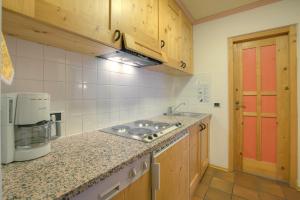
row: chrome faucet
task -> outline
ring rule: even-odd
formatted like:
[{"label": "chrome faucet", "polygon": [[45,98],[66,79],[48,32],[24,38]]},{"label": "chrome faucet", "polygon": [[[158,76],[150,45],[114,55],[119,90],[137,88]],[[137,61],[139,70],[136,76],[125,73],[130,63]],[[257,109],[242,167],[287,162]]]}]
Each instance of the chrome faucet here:
[{"label": "chrome faucet", "polygon": [[187,105],[186,104],[185,102],[182,102],[180,103],[176,106],[172,106],[168,107],[168,109],[167,114],[170,115],[174,114],[179,107],[183,105]]}]

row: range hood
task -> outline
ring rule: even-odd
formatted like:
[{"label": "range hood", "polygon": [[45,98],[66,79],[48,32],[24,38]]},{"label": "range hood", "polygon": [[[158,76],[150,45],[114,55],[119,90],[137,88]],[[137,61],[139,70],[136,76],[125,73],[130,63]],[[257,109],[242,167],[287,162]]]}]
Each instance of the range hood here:
[{"label": "range hood", "polygon": [[161,51],[160,48],[154,48],[153,46],[149,47],[150,46],[146,44],[141,41],[139,41],[127,34],[122,34],[122,45],[121,49],[114,52],[98,56],[97,57],[124,64],[132,66],[141,68],[142,67],[150,66],[159,65],[166,61],[165,56]]}]

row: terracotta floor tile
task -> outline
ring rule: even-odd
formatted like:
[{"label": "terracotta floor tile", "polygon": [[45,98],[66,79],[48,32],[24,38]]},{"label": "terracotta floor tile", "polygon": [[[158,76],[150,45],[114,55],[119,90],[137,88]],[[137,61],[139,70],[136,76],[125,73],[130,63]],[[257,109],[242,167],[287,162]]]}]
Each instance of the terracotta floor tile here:
[{"label": "terracotta floor tile", "polygon": [[197,196],[194,196],[193,195],[192,200],[202,200],[204,199]]},{"label": "terracotta floor tile", "polygon": [[213,177],[213,176],[208,174],[204,174],[203,178],[201,179],[201,183],[209,185],[210,184]]},{"label": "terracotta floor tile", "polygon": [[227,193],[231,194],[233,189],[233,183],[226,181],[216,177],[213,177],[211,183],[210,182],[210,187],[220,190]]},{"label": "terracotta floor tile", "polygon": [[281,187],[282,189],[286,199],[289,200],[299,200],[300,198],[300,192],[296,190],[286,186],[283,186]]},{"label": "terracotta floor tile", "polygon": [[227,193],[221,191],[213,188],[209,188],[205,197],[205,200],[229,200],[231,199],[231,195]]},{"label": "terracotta floor tile", "polygon": [[262,192],[259,192],[259,199],[262,200],[282,200],[285,199],[277,196],[276,196],[266,193]]},{"label": "terracotta floor tile", "polygon": [[213,175],[216,177],[220,178],[220,179],[228,181],[233,183],[234,181],[234,177],[235,177],[234,173],[231,173],[222,171],[218,171]]},{"label": "terracotta floor tile", "polygon": [[210,175],[213,176],[217,171],[221,171],[220,170],[210,167],[208,167],[205,173],[206,175]]},{"label": "terracotta floor tile", "polygon": [[246,200],[244,198],[233,195],[232,196],[232,200]]},{"label": "terracotta floor tile", "polygon": [[200,183],[197,187],[195,191],[194,196],[196,196],[200,198],[201,200],[204,199],[205,196],[209,187],[207,184]]},{"label": "terracotta floor tile", "polygon": [[242,197],[249,200],[259,200],[257,191],[251,189],[238,185],[234,185],[233,194],[237,196]]},{"label": "terracotta floor tile", "polygon": [[257,178],[254,176],[248,174],[237,172],[239,173],[235,173],[234,182],[234,183],[239,185],[245,187],[255,190],[257,189]]},{"label": "terracotta floor tile", "polygon": [[258,190],[267,193],[283,198],[284,198],[284,195],[282,190],[280,186],[274,181],[269,180],[265,180],[261,179],[262,180],[258,181]]}]

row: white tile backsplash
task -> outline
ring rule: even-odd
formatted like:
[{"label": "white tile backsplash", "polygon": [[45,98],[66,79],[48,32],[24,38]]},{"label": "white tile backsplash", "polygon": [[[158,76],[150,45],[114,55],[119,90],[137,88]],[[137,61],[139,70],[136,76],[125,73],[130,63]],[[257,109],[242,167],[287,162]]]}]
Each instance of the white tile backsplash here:
[{"label": "white tile backsplash", "polygon": [[26,40],[18,39],[17,40],[17,55],[20,56],[35,59],[43,59],[43,45],[36,43],[31,42]]},{"label": "white tile backsplash", "polygon": [[6,43],[9,50],[10,56],[18,55],[17,54],[17,39],[14,37],[7,35],[6,34],[5,39]]},{"label": "white tile backsplash", "polygon": [[15,74],[16,78],[20,79],[39,80],[43,80],[43,60],[37,59],[28,58],[19,56],[18,55],[16,59],[17,61],[15,67],[16,71]]},{"label": "white tile backsplash", "polygon": [[65,50],[49,46],[44,46],[44,58],[45,60],[59,63],[66,64],[66,54]]},{"label": "white tile backsplash", "polygon": [[63,63],[49,61],[45,61],[44,64],[44,80],[51,81],[65,81],[66,77],[66,65]]},{"label": "white tile backsplash", "polygon": [[146,118],[161,114],[165,111],[167,106],[172,104],[173,98],[172,94],[173,78],[170,76],[124,65],[93,57],[19,39],[15,37],[8,36],[7,39],[9,51],[15,63],[16,75],[14,82],[11,86],[4,85],[1,89],[2,93],[9,92],[48,92],[51,97],[51,110],[65,112],[64,132],[68,135],[72,135],[113,125],[138,119]]},{"label": "white tile backsplash", "polygon": [[51,101],[63,101],[67,98],[65,98],[66,91],[65,82],[51,81],[44,81],[44,92],[50,93]]},{"label": "white tile backsplash", "polygon": [[83,79],[82,71],[83,73],[83,68],[78,66],[67,65],[66,68],[66,78],[67,82],[73,82],[82,83],[82,77]]},{"label": "white tile backsplash", "polygon": [[81,67],[83,66],[83,59],[82,61],[83,55],[78,53],[74,52],[67,51],[66,54],[66,63],[67,65],[71,65]]}]

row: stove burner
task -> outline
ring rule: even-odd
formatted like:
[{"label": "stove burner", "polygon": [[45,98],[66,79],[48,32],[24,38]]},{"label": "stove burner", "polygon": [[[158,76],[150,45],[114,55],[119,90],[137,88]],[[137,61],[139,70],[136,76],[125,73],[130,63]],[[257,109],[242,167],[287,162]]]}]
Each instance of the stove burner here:
[{"label": "stove burner", "polygon": [[129,132],[127,131],[131,128],[129,126],[119,125],[115,126],[112,127],[113,130],[119,132],[117,133],[122,133]]},{"label": "stove burner", "polygon": [[129,130],[129,134],[139,136],[144,136],[152,133],[153,131],[151,129],[143,128],[134,128]]},{"label": "stove burner", "polygon": [[139,127],[147,127],[152,125],[154,123],[152,121],[146,120],[137,120],[139,121],[135,121],[134,124]]},{"label": "stove burner", "polygon": [[156,130],[163,129],[167,128],[170,124],[161,122],[156,122],[158,123],[154,123],[153,126]]}]

